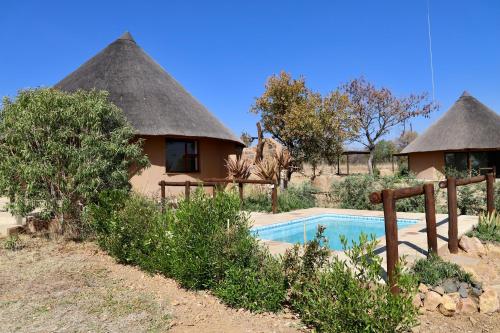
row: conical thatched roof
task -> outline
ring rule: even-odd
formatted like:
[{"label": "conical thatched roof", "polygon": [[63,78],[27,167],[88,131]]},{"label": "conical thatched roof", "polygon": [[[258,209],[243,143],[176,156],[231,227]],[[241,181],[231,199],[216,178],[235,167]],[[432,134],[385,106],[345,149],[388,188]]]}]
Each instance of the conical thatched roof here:
[{"label": "conical thatched roof", "polygon": [[500,116],[465,91],[462,95],[444,115],[428,128],[423,134],[419,136],[402,151],[403,154],[410,153],[432,151],[458,150],[477,149],[500,149]]},{"label": "conical thatched roof", "polygon": [[110,94],[110,100],[122,109],[139,135],[172,135],[215,138],[232,141],[241,144],[240,140],[212,114],[191,95],[170,75],[138,46],[130,34],[127,32],[54,86],[64,91],[74,91],[78,89],[95,89],[107,90]]}]

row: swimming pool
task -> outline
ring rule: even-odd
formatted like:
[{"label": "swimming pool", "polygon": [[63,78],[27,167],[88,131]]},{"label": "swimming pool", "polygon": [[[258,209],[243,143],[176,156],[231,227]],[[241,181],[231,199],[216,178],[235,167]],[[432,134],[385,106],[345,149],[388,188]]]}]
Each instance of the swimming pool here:
[{"label": "swimming pool", "polygon": [[[299,219],[286,222],[252,228],[252,231],[256,237],[265,240],[272,240],[290,243],[297,243],[304,244],[304,224],[305,228],[306,240],[311,240],[315,235],[318,225],[322,225],[326,227],[325,234],[329,244],[329,248],[333,250],[342,250],[342,247],[339,236],[344,235],[350,244],[352,240],[358,241],[359,236],[362,232],[369,235],[374,234],[376,238],[380,237],[385,235],[384,219],[381,217],[371,217],[350,215],[334,214],[325,214]],[[412,225],[418,222],[418,220],[406,219],[398,219],[398,230]]]}]

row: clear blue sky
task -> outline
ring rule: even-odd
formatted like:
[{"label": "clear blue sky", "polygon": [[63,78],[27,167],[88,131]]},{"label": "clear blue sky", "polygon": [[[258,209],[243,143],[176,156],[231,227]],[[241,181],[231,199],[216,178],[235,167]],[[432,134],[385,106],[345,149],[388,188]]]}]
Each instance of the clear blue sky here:
[{"label": "clear blue sky", "polygon": [[[324,93],[336,88],[340,83],[362,75],[377,85],[389,87],[398,95],[431,90],[427,24],[427,0],[400,1],[235,1],[30,1],[2,1],[0,16],[0,95],[12,96],[21,88],[53,85],[126,31],[130,31],[140,46],[168,71],[196,97],[238,135],[244,130],[254,133],[257,117],[248,111],[255,97],[262,94],[266,77],[285,69],[295,76],[304,75],[310,87]],[[430,0],[436,91],[436,97],[442,108],[429,119],[412,120],[414,130],[421,132],[440,115],[466,90],[496,111],[500,113],[500,1]]]}]

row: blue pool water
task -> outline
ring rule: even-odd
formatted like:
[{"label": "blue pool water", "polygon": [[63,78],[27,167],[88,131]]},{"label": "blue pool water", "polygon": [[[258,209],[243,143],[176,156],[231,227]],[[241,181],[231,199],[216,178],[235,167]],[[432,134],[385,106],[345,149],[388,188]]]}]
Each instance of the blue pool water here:
[{"label": "blue pool water", "polygon": [[[385,235],[384,221],[382,217],[370,217],[350,215],[330,214],[325,214],[276,224],[251,228],[256,237],[266,240],[272,240],[290,243],[297,243],[304,244],[304,224],[306,232],[306,240],[311,240],[315,236],[318,225],[322,225],[326,227],[325,234],[329,244],[329,248],[333,250],[342,250],[342,247],[339,236],[344,235],[350,245],[352,240],[359,241],[359,236],[362,232],[368,235],[373,234],[377,238]],[[415,224],[418,220],[402,219],[398,219],[398,230],[409,226]]]}]

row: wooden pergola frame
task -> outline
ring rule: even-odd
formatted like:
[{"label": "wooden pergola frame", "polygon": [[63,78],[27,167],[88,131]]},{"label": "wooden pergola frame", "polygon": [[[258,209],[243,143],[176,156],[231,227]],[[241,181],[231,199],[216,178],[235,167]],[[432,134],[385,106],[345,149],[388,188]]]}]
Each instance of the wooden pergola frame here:
[{"label": "wooden pergola frame", "polygon": [[369,151],[365,151],[349,150],[350,151],[346,151],[342,152],[341,156],[338,157],[337,162],[337,175],[341,175],[340,170],[340,159],[342,155],[346,156],[346,164],[347,170],[346,175],[349,175],[349,156],[352,155],[369,155],[370,153]]}]

